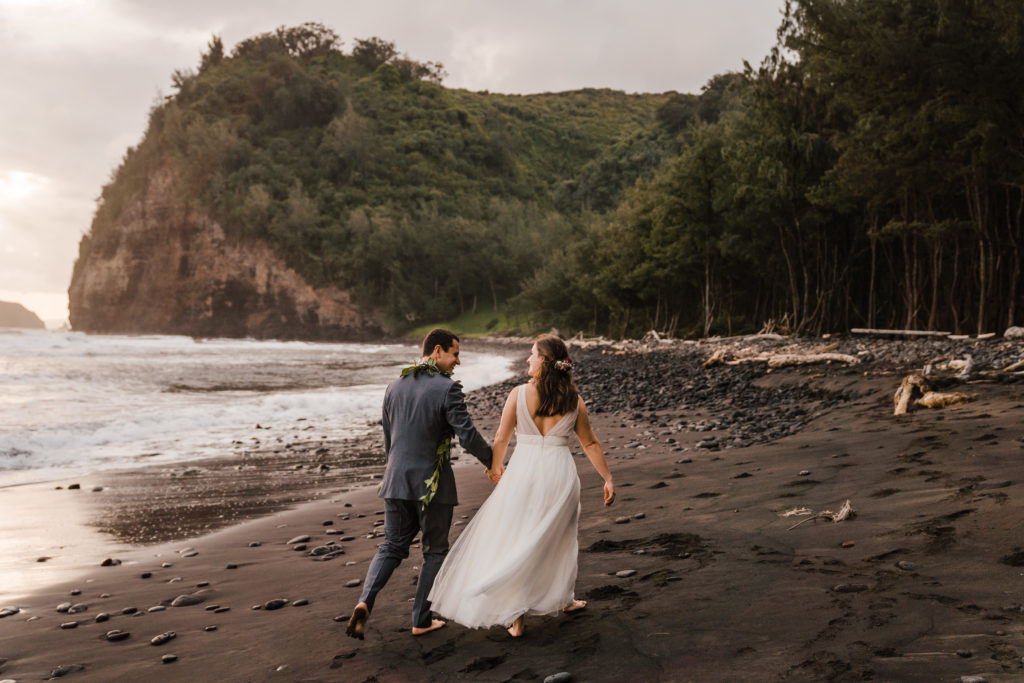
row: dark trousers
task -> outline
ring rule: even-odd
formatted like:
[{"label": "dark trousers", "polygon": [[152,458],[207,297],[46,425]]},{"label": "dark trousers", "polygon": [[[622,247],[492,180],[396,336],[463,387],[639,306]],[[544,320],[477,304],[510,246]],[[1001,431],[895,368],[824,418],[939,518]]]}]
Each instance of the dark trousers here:
[{"label": "dark trousers", "polygon": [[410,544],[419,531],[422,535],[423,562],[420,573],[413,608],[413,627],[424,628],[431,625],[430,603],[427,599],[435,578],[449,550],[448,536],[453,516],[453,506],[433,502],[424,509],[419,501],[392,499],[385,499],[385,520],[384,529],[386,541],[380,545],[369,567],[360,599],[372,611],[377,593],[384,587],[393,572],[409,554]]}]

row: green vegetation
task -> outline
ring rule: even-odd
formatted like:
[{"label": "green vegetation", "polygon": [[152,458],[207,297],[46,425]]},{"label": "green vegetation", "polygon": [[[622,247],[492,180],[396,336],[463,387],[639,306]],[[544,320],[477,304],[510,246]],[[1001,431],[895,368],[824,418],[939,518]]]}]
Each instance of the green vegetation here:
[{"label": "green vegetation", "polygon": [[810,334],[866,326],[988,331],[1019,322],[1024,160],[1024,5],[1008,0],[973,3],[960,0],[789,0],[778,34],[779,43],[758,67],[712,77],[700,94],[629,95],[604,89],[518,96],[445,89],[442,64],[415,62],[381,39],[358,40],[349,55],[334,32],[314,23],[246,39],[227,56],[219,39],[213,38],[196,71],[175,72],[176,93],[153,109],[143,143],[129,151],[103,191],[91,230],[79,246],[82,256],[129,202],[162,172],[173,172],[180,200],[208,210],[233,238],[266,240],[313,285],[340,285],[400,333],[443,319],[462,332],[513,327],[628,336],[654,329],[681,336],[736,333],[764,328]]}]

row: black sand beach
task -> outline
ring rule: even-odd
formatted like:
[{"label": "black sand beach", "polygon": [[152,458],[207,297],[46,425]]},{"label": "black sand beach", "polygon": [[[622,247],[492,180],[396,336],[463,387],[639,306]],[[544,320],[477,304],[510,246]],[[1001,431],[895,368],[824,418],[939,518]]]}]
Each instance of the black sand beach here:
[{"label": "black sand beach", "polygon": [[[1024,350],[1016,341],[844,341],[808,340],[790,349],[791,339],[680,345],[639,354],[607,347],[575,351],[580,388],[589,402],[615,478],[619,500],[609,508],[601,506],[600,481],[582,455],[578,459],[583,491],[577,596],[590,602],[579,614],[527,619],[525,638],[513,640],[500,628],[476,632],[453,624],[423,637],[411,637],[408,622],[419,556],[414,551],[380,597],[363,642],[345,638],[343,622],[359,595],[357,586],[376,547],[383,506],[371,486],[351,481],[293,481],[309,502],[297,505],[272,485],[245,487],[244,472],[227,456],[206,485],[180,492],[179,505],[240,510],[220,528],[202,535],[202,525],[186,528],[188,538],[117,552],[105,568],[103,551],[82,562],[80,575],[20,597],[0,623],[0,679],[37,680],[65,671],[70,680],[378,681],[537,680],[565,671],[576,681],[959,681],[963,675],[1004,682],[1024,677],[1024,539],[1020,533],[1023,386],[1013,376],[977,375],[971,383],[932,380],[977,395],[970,403],[893,417],[893,394],[903,377],[934,360],[972,355],[980,373],[1005,368]],[[158,519],[166,503],[141,491],[167,485],[162,474],[107,475],[112,491],[132,476],[137,492],[130,505],[98,512],[101,526],[131,528],[130,519]],[[702,362],[724,348],[726,361],[751,353],[836,352],[858,360],[770,368],[768,361],[703,367]],[[471,457],[456,462],[460,494],[453,539],[492,487]],[[489,438],[509,384],[474,393],[471,410]],[[791,511],[837,512],[848,499],[854,515],[838,523]],[[37,494],[54,500],[90,492],[47,489]],[[372,458],[373,443],[337,446]],[[150,540],[174,532],[147,522]],[[157,646],[150,639],[173,631],[174,637]],[[83,487],[108,485],[103,477],[92,477]]]}]

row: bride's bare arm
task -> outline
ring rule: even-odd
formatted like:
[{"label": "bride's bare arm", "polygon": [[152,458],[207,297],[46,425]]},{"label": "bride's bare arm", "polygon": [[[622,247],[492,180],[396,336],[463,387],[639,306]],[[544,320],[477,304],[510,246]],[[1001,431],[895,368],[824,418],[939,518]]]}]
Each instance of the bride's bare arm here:
[{"label": "bride's bare arm", "polygon": [[516,426],[516,413],[517,399],[519,388],[515,387],[510,393],[503,408],[500,423],[493,442],[492,451],[492,467],[488,472],[489,476],[496,475],[499,479],[504,470],[504,460],[508,445]]},{"label": "bride's bare arm", "polygon": [[604,480],[604,505],[610,505],[614,501],[615,495],[613,479],[600,443],[590,424],[588,411],[582,397],[579,397],[579,411],[576,424],[576,434],[586,455],[596,470]]}]

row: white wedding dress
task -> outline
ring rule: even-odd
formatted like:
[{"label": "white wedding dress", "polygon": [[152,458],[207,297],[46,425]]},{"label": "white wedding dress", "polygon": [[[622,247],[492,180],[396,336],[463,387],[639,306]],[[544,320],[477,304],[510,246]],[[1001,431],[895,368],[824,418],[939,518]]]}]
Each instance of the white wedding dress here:
[{"label": "white wedding dress", "polygon": [[452,547],[429,593],[432,611],[465,626],[475,628],[510,624],[521,615],[554,613],[573,602],[578,550],[577,531],[580,483],[569,445],[576,426],[577,409],[565,415],[546,435],[542,435],[527,410],[525,385],[518,388],[516,419],[517,444],[501,480]]}]

